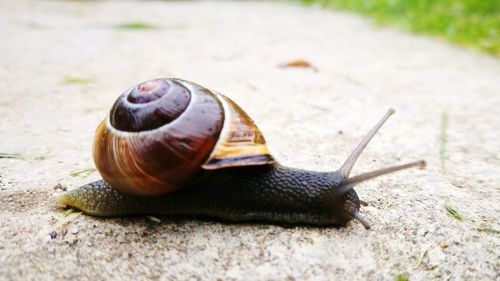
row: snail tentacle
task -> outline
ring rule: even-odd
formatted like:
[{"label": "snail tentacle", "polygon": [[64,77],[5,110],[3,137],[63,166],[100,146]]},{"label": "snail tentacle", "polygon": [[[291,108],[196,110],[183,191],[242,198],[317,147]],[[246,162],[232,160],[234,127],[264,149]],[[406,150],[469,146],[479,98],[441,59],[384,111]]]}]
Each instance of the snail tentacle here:
[{"label": "snail tentacle", "polygon": [[395,109],[390,108],[387,112],[382,118],[368,133],[360,142],[344,163],[339,170],[343,177],[347,179],[355,163],[364,150],[371,140],[388,119],[392,115],[395,113]]}]

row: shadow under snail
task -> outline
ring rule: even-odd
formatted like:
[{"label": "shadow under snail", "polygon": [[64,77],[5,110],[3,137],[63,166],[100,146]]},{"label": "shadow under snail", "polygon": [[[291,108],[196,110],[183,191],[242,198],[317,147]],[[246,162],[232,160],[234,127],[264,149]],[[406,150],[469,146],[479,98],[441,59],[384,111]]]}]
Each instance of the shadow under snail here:
[{"label": "shadow under snail", "polygon": [[360,142],[342,166],[335,172],[319,172],[285,167],[276,162],[268,150],[263,136],[249,116],[229,98],[193,83],[179,79],[156,79],[144,82],[127,90],[117,99],[106,118],[97,128],[93,146],[93,155],[96,166],[103,179],[87,184],[58,196],[57,200],[60,204],[77,208],[90,215],[99,216],[117,216],[138,214],[200,216],[230,221],[242,222],[255,221],[282,224],[336,225],[343,226],[354,218],[360,221],[367,230],[371,227],[359,214],[360,205],[367,204],[360,200],[353,187],[363,181],[396,171],[416,166],[425,167],[425,161],[418,161],[386,168],[350,177],[351,169],[367,144],[395,110],[391,108]]}]

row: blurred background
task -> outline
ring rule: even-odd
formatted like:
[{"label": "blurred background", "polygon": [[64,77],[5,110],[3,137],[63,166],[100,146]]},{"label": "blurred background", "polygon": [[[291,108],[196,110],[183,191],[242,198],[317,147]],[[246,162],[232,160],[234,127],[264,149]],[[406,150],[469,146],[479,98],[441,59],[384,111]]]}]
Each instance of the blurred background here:
[{"label": "blurred background", "polygon": [[398,26],[405,30],[417,33],[425,34],[444,39],[474,49],[500,57],[500,2],[492,0],[444,0],[440,1],[426,0],[301,0],[300,3],[315,4],[328,8],[350,11],[364,15],[374,19],[377,24]]}]

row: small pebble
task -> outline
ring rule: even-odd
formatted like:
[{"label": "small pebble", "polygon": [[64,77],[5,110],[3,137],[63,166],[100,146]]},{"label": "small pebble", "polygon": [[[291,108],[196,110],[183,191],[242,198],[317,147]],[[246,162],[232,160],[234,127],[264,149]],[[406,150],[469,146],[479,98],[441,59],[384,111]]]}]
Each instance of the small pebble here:
[{"label": "small pebble", "polygon": [[57,236],[57,232],[56,231],[52,231],[48,233],[48,234],[51,239],[55,239]]},{"label": "small pebble", "polygon": [[77,227],[75,226],[71,227],[70,226],[69,233],[73,234],[77,234],[79,231]]},{"label": "small pebble", "polygon": [[448,243],[444,242],[440,242],[439,245],[442,249],[444,249],[448,247],[449,246]]},{"label": "small pebble", "polygon": [[67,187],[62,185],[63,184],[60,183],[56,184],[53,188],[54,190],[58,190],[67,191]]}]

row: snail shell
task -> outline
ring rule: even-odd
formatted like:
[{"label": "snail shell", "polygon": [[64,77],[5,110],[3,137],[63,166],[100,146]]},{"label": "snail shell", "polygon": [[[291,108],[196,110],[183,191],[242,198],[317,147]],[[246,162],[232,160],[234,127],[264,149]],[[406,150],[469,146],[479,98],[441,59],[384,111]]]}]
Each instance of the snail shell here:
[{"label": "snail shell", "polygon": [[98,125],[93,146],[93,155],[96,166],[104,180],[116,190],[134,195],[149,196],[164,194],[185,186],[204,173],[203,170],[212,170],[230,167],[264,165],[276,163],[269,151],[263,136],[250,117],[236,104],[228,98],[191,82],[178,79],[156,79],[144,82],[125,91],[114,104],[105,120]]}]

